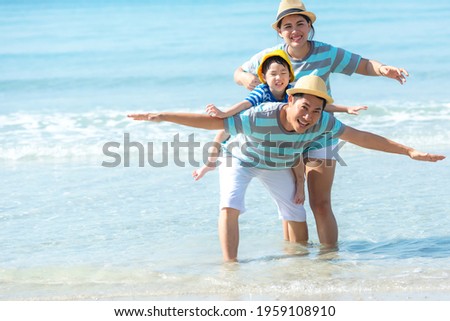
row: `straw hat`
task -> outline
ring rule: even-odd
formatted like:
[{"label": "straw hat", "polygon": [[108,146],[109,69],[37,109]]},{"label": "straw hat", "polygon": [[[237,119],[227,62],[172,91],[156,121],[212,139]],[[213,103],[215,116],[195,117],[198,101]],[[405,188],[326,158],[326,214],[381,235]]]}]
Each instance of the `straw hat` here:
[{"label": "straw hat", "polygon": [[290,77],[290,78],[289,82],[293,82],[295,79],[295,75],[293,69],[293,67],[287,54],[284,50],[279,49],[271,52],[270,52],[263,57],[258,67],[257,73],[259,78],[262,83],[266,82],[263,75],[263,65],[268,58],[278,56],[285,60],[289,67]]},{"label": "straw hat", "polygon": [[315,75],[307,75],[309,76],[304,76],[298,79],[295,84],[293,88],[287,90],[288,95],[292,95],[300,93],[313,95],[326,100],[327,104],[333,103],[333,99],[328,94],[326,85],[324,81],[319,77]]},{"label": "straw hat", "polygon": [[276,30],[278,30],[277,26],[279,22],[282,19],[287,16],[290,15],[298,14],[306,16],[310,19],[313,24],[316,19],[316,17],[314,13],[307,11],[305,6],[302,1],[296,0],[281,0],[278,10],[277,16],[276,18],[276,22],[272,24],[272,27]]}]

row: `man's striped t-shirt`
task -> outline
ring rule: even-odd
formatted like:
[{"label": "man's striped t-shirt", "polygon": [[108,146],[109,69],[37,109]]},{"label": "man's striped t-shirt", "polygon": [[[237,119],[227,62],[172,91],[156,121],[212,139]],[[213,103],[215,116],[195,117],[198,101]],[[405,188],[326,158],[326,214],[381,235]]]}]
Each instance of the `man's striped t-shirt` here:
[{"label": "man's striped t-shirt", "polygon": [[255,167],[266,169],[284,169],[292,167],[296,165],[302,153],[317,141],[325,134],[331,138],[339,137],[346,127],[331,114],[323,112],[318,122],[312,127],[302,134],[286,131],[282,125],[280,119],[280,111],[286,103],[264,103],[260,105],[246,110],[236,115],[225,119],[225,131],[234,137],[229,142],[226,147],[228,153],[242,161],[243,166]]}]

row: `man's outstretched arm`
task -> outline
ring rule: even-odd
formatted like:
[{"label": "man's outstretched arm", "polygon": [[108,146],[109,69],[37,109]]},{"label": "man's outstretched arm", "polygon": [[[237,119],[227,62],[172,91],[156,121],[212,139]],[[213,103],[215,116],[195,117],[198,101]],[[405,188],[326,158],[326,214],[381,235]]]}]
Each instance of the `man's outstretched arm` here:
[{"label": "man's outstretched arm", "polygon": [[128,117],[136,120],[144,121],[161,122],[165,121],[196,128],[200,128],[210,130],[224,129],[224,119],[209,116],[209,115],[190,113],[164,112],[159,113],[132,114],[128,114]]},{"label": "man's outstretched arm", "polygon": [[412,159],[417,160],[434,162],[445,159],[445,156],[441,155],[431,154],[418,151],[413,148],[406,146],[390,140],[384,137],[368,132],[361,131],[348,126],[347,126],[339,138],[364,148],[381,151],[389,153],[399,154],[408,156]]}]

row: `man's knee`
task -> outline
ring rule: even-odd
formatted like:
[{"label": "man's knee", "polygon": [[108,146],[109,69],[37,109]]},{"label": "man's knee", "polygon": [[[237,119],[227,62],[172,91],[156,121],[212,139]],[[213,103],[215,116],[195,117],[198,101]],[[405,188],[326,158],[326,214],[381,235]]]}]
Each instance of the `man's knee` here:
[{"label": "man's knee", "polygon": [[234,219],[238,219],[240,212],[239,210],[234,208],[229,207],[225,207],[223,208],[222,208],[220,213],[224,218],[234,220]]}]

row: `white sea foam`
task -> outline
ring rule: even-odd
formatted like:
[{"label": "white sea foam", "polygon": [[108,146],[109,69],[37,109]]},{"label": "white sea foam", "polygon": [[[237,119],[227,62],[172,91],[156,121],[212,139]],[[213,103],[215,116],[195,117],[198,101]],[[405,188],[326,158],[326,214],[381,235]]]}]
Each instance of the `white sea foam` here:
[{"label": "white sea foam", "polygon": [[[181,141],[188,141],[189,135],[194,134],[195,141],[203,144],[212,141],[215,133],[167,123],[156,124],[147,122],[134,122],[126,117],[127,113],[114,110],[99,110],[95,112],[73,113],[13,113],[0,116],[0,130],[2,134],[0,141],[0,159],[17,161],[22,160],[37,160],[94,158],[98,160],[104,157],[102,148],[107,144],[113,142],[120,143],[121,147],[113,150],[122,155],[126,134],[130,141],[139,143],[146,147],[149,142],[153,144],[153,154],[159,157],[163,151],[162,146],[163,142],[172,143],[178,133]],[[391,102],[380,106],[371,106],[368,111],[362,111],[359,116],[341,115],[336,115],[340,120],[349,125],[361,129],[375,132],[409,144],[415,144],[421,146],[445,146],[450,139],[450,132],[447,127],[450,116],[450,108],[448,103],[441,103],[431,102],[427,105],[403,104],[400,108],[398,103]],[[195,152],[199,155],[203,152],[199,147]],[[186,109],[198,113],[198,108]],[[132,147],[131,152],[136,153],[137,149]],[[182,154],[187,154],[187,150],[181,150]]]}]

